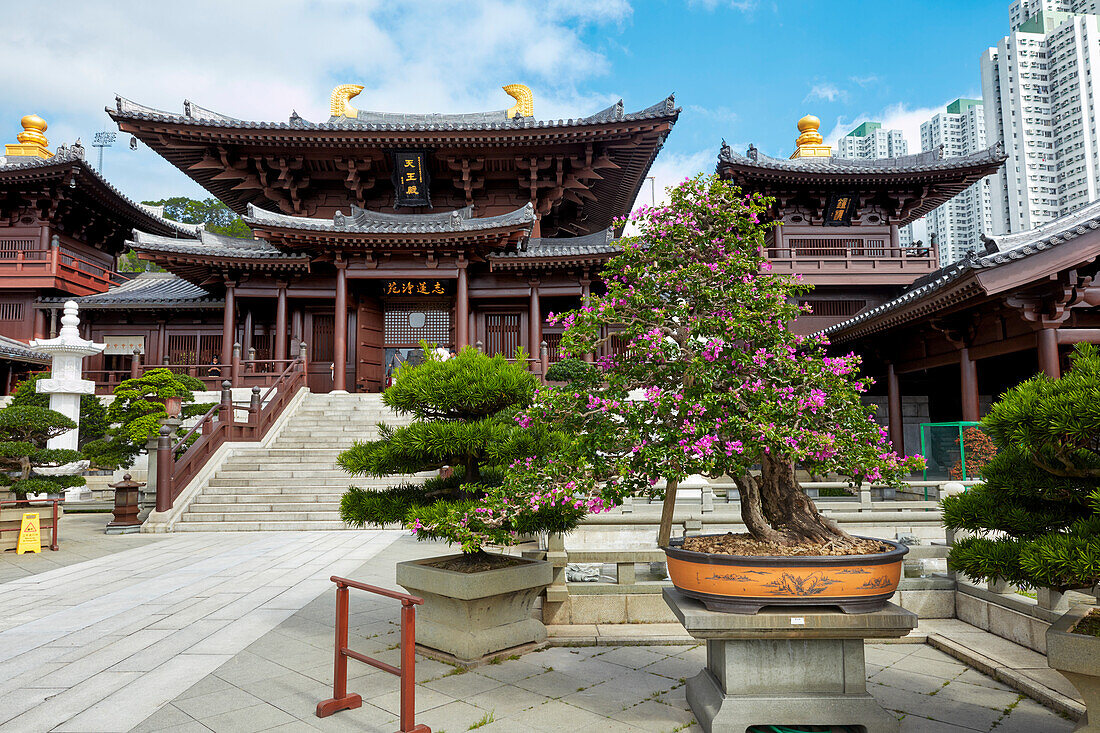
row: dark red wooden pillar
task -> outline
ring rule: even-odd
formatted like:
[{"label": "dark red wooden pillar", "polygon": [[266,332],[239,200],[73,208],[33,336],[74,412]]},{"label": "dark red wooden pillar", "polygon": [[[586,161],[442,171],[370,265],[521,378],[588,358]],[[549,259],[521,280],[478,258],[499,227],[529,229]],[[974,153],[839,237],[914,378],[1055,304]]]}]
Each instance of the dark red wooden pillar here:
[{"label": "dark red wooden pillar", "polygon": [[225,293],[225,303],[223,317],[223,328],[221,354],[220,360],[223,365],[230,364],[232,360],[236,326],[235,321],[235,285],[227,281]]},{"label": "dark red wooden pillar", "polygon": [[335,264],[337,269],[336,276],[333,363],[333,391],[346,391],[347,325],[347,292],[346,273],[347,261],[341,258],[336,260]]},{"label": "dark red wooden pillar", "polygon": [[469,304],[467,274],[465,263],[460,261],[458,271],[456,305],[456,351],[469,345]]},{"label": "dark red wooden pillar", "polygon": [[886,377],[888,398],[888,421],[889,437],[895,452],[904,455],[904,435],[902,405],[898,377],[893,363],[887,365],[887,373]]},{"label": "dark red wooden pillar", "polygon": [[961,393],[962,411],[962,421],[977,422],[980,418],[979,398],[976,362],[970,358],[969,349],[965,347],[960,350]]},{"label": "dark red wooden pillar", "polygon": [[1038,346],[1038,357],[1040,369],[1046,376],[1055,379],[1061,378],[1060,359],[1057,336],[1057,329],[1051,328],[1044,328],[1038,332],[1037,338]]},{"label": "dark red wooden pillar", "polygon": [[[274,359],[278,361],[285,360],[287,352],[287,282],[277,282],[278,289],[274,339]],[[279,372],[284,368],[278,364],[275,372]]]},{"label": "dark red wooden pillar", "polygon": [[539,351],[541,340],[542,325],[541,310],[539,295],[539,280],[531,280],[530,285],[531,289],[530,293],[529,314],[529,337],[530,347],[528,351],[533,358],[539,358]]},{"label": "dark red wooden pillar", "polygon": [[46,318],[45,310],[38,308],[34,308],[34,339],[45,339],[47,335]]}]

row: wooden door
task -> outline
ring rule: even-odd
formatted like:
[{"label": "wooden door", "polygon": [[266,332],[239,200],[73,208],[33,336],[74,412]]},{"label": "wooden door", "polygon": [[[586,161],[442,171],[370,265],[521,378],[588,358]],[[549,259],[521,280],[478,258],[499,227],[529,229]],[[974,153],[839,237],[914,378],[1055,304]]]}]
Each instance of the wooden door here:
[{"label": "wooden door", "polygon": [[359,297],[357,318],[356,357],[356,366],[355,383],[359,392],[377,392],[382,390],[384,371],[384,319],[382,306],[378,298],[364,294]]},{"label": "wooden door", "polygon": [[310,335],[307,348],[309,353],[308,384],[312,392],[330,392],[333,388],[332,370],[334,339],[334,316],[331,311],[327,313],[317,312],[307,312],[307,331]]}]

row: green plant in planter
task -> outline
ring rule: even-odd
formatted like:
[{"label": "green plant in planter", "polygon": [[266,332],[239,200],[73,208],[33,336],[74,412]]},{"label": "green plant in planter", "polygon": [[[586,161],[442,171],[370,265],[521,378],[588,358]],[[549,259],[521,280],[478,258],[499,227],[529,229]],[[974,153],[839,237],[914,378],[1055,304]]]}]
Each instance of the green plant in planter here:
[{"label": "green plant in planter", "polygon": [[754,539],[788,545],[830,543],[838,547],[856,543],[831,520],[820,515],[795,478],[796,463],[813,473],[836,473],[862,481],[894,480],[923,465],[922,458],[897,456],[859,396],[870,380],[858,376],[858,356],[828,356],[824,337],[796,335],[787,327],[801,312],[797,297],[810,288],[797,278],[772,274],[764,249],[770,200],[758,195],[747,196],[727,181],[699,176],[669,190],[670,205],[637,211],[638,238],[622,240],[623,251],[609,261],[601,276],[608,289],[581,309],[549,317],[551,322],[564,326],[561,353],[574,358],[600,350],[613,336],[626,350],[601,357],[593,368],[564,388],[545,391],[524,418],[529,425],[551,424],[568,437],[551,475],[574,484],[573,491],[612,504],[631,492],[666,496],[658,541],[665,546],[669,538],[674,498],[679,482],[690,475],[732,476],[740,491],[742,518]]},{"label": "green plant in planter", "polygon": [[89,443],[82,448],[94,465],[112,468],[131,464],[146,446],[149,439],[159,433],[161,419],[166,418],[165,399],[178,396],[182,400],[181,419],[204,414],[211,405],[195,403],[193,392],[206,390],[204,384],[191,376],[176,374],[166,367],[149,370],[139,378],[122,381],[114,390],[115,400],[107,407],[107,417],[112,426],[105,438]]},{"label": "green plant in planter", "polygon": [[1100,584],[1100,350],[1091,345],[1078,345],[1072,357],[1072,368],[1057,380],[1039,374],[1005,393],[982,421],[982,427],[998,450],[981,471],[983,483],[942,501],[946,527],[976,533],[955,542],[949,557],[950,568],[982,581],[1001,579],[1024,587],[1053,589],[1058,592]]},{"label": "green plant in planter", "polygon": [[0,483],[22,500],[29,493],[61,493],[67,488],[85,485],[85,477],[78,475],[48,475],[40,473],[35,469],[59,466],[84,459],[81,451],[47,448],[47,441],[77,427],[73,421],[58,412],[35,405],[9,405],[0,410]]},{"label": "green plant in planter", "polygon": [[531,403],[538,380],[522,366],[522,353],[513,364],[500,356],[489,357],[468,346],[447,360],[426,347],[427,361],[418,365],[404,364],[397,372],[394,384],[383,395],[383,403],[402,414],[411,414],[415,419],[410,425],[398,427],[379,425],[380,439],[358,443],[340,455],[337,463],[352,475],[381,477],[448,468],[450,474],[427,479],[422,485],[406,483],[378,492],[351,486],[341,500],[341,517],[356,526],[402,523],[414,530],[420,539],[442,539],[461,545],[465,553],[477,552],[486,544],[510,544],[517,533],[533,532],[555,525],[556,517],[529,510],[503,521],[476,511],[487,495],[502,496],[504,470],[515,461],[531,455],[555,438],[546,432],[521,430],[514,421],[517,410]]},{"label": "green plant in planter", "polygon": [[[78,445],[82,447],[88,443],[105,437],[109,427],[109,422],[106,409],[97,395],[82,395],[80,402],[80,414],[78,440]],[[8,405],[15,406],[32,406],[49,409],[50,395],[37,392],[37,384],[41,379],[50,378],[50,374],[35,374],[18,383]]]},{"label": "green plant in planter", "polygon": [[594,368],[593,365],[581,359],[575,358],[562,359],[550,365],[545,376],[548,381],[563,382],[570,383],[579,379],[582,379],[587,372]]}]

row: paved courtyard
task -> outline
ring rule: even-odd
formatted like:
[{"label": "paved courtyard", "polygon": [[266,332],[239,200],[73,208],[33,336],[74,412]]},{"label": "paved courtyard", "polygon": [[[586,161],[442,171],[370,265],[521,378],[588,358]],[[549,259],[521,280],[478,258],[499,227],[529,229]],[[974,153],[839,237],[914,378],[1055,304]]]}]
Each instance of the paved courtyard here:
[{"label": "paved courtyard", "polygon": [[[358,731],[392,733],[397,729],[397,678],[351,661],[349,689],[364,696],[364,707],[319,720],[313,713],[318,700],[331,696],[334,596],[328,577],[336,573],[392,588],[395,562],[440,553],[441,546],[417,542],[398,532],[347,532],[173,535],[104,556],[0,584],[0,731],[151,731],[241,733],[256,731]],[[555,647],[467,671],[418,656],[417,717],[436,733],[545,731],[594,732],[700,731],[685,701],[684,682],[704,665],[704,648],[692,644]],[[924,644],[871,644],[866,653],[871,694],[901,719],[903,732],[1069,733],[1074,725],[1013,690]],[[354,591],[352,598],[352,648],[397,664],[397,603]]]}]

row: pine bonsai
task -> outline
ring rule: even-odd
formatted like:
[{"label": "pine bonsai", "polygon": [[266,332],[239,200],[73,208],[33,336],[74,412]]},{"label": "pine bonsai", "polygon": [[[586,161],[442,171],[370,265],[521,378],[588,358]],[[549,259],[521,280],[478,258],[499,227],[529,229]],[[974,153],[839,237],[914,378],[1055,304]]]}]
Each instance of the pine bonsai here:
[{"label": "pine bonsai", "polygon": [[[566,328],[560,346],[565,357],[606,350],[594,369],[565,388],[546,391],[524,419],[529,424],[550,423],[570,437],[553,470],[539,464],[542,479],[573,483],[573,492],[609,504],[632,492],[666,496],[659,542],[667,545],[677,484],[691,474],[732,477],[740,490],[742,519],[755,540],[786,546],[830,543],[836,549],[860,544],[819,512],[795,480],[796,463],[815,473],[838,473],[862,482],[895,479],[922,465],[921,458],[896,456],[860,395],[871,380],[858,376],[858,356],[828,357],[825,338],[797,336],[787,328],[799,314],[798,296],[810,289],[797,278],[773,274],[763,250],[769,198],[743,195],[738,187],[713,177],[696,177],[670,190],[670,205],[636,212],[639,237],[623,241],[623,252],[609,261],[601,276],[608,289],[581,309],[549,317]],[[609,330],[627,347],[624,353],[611,353]]]},{"label": "pine bonsai", "polygon": [[1005,393],[982,421],[982,428],[999,450],[980,472],[983,483],[943,501],[945,526],[974,534],[956,541],[949,556],[949,567],[972,578],[986,580],[1002,579],[1020,586],[1049,588],[1058,592],[1100,584],[1100,350],[1091,345],[1078,345],[1072,357],[1072,368],[1057,380],[1039,374]]},{"label": "pine bonsai", "polygon": [[9,405],[0,410],[0,485],[5,486],[21,500],[31,493],[60,493],[67,488],[85,485],[85,478],[80,475],[51,475],[40,473],[36,469],[55,467],[83,460],[81,451],[47,448],[47,441],[77,427],[74,422],[59,412],[35,405]]},{"label": "pine bonsai", "polygon": [[[109,426],[106,409],[97,395],[81,395],[78,444],[81,448],[91,441],[99,440],[105,437]],[[37,384],[41,379],[50,378],[50,374],[35,374],[18,383],[8,405],[15,406],[32,406],[49,409],[50,395],[37,392]]]},{"label": "pine bonsai", "polygon": [[413,529],[419,539],[442,539],[462,545],[463,552],[476,553],[485,544],[510,544],[517,532],[538,531],[553,520],[528,511],[505,522],[475,512],[487,495],[500,496],[505,469],[514,461],[531,455],[550,438],[544,432],[519,429],[514,418],[518,409],[529,405],[536,391],[537,379],[522,366],[522,355],[512,364],[499,355],[490,358],[469,346],[447,360],[425,347],[426,361],[416,366],[406,363],[397,372],[394,384],[383,394],[383,403],[402,414],[412,415],[415,421],[404,427],[379,426],[379,440],[357,443],[339,456],[337,463],[352,475],[382,477],[445,469],[439,476],[429,478],[421,484],[407,481],[378,492],[351,486],[341,501],[341,518],[355,526],[401,523]]},{"label": "pine bonsai", "polygon": [[202,391],[206,389],[201,381],[190,376],[177,374],[165,367],[149,370],[139,378],[122,381],[114,390],[115,400],[107,407],[107,417],[111,425],[106,438],[88,443],[82,448],[95,465],[112,468],[130,465],[145,448],[149,439],[159,434],[160,419],[166,419],[165,400],[170,397],[180,397],[183,403],[180,416],[184,419],[204,414],[211,405],[194,403],[193,391]]}]

